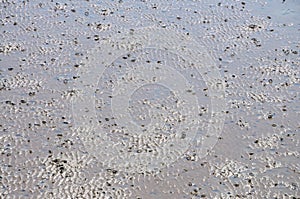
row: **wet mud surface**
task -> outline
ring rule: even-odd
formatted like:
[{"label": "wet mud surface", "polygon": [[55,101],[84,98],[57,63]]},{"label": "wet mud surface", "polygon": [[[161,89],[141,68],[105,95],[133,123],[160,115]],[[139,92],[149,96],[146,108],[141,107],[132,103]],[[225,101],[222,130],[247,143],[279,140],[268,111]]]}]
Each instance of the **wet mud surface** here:
[{"label": "wet mud surface", "polygon": [[2,0],[0,4],[0,198],[141,198],[145,199],[160,198],[300,198],[299,150],[300,116],[300,31],[300,4],[297,0],[275,1],[213,1],[206,0],[162,1],[43,1],[16,1]]}]

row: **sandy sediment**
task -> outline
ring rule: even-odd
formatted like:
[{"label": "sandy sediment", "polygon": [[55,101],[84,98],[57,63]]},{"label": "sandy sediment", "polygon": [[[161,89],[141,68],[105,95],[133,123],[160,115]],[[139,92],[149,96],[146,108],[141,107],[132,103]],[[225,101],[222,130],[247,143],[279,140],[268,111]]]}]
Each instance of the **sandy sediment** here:
[{"label": "sandy sediment", "polygon": [[0,191],[0,198],[196,198],[299,198],[299,133],[300,93],[299,58],[299,2],[295,0],[278,2],[272,1],[240,1],[232,0],[224,2],[203,0],[195,1],[62,1],[58,2],[8,1],[0,2]]}]

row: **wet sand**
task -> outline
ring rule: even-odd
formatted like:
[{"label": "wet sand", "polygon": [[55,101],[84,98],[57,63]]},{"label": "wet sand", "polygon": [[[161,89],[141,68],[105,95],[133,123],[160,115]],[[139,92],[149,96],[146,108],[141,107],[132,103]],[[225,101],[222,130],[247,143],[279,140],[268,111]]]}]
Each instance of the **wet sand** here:
[{"label": "wet sand", "polygon": [[232,0],[224,2],[204,0],[190,1],[95,1],[84,1],[37,2],[29,1],[1,1],[0,9],[0,198],[163,198],[300,198],[299,162],[300,66],[299,51],[300,5],[297,0],[275,1],[242,1]]}]

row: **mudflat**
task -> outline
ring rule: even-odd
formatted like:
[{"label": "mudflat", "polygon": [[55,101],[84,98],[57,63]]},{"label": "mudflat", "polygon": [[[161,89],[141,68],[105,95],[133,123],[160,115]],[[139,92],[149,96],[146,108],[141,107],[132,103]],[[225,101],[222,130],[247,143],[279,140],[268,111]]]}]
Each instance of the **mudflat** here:
[{"label": "mudflat", "polygon": [[276,1],[272,0],[226,1],[205,0],[159,1],[136,0],[122,1],[17,1],[3,0],[0,6],[0,198],[127,198],[157,199],[208,198],[300,198],[299,150],[300,116],[300,31],[300,3],[296,0]]}]

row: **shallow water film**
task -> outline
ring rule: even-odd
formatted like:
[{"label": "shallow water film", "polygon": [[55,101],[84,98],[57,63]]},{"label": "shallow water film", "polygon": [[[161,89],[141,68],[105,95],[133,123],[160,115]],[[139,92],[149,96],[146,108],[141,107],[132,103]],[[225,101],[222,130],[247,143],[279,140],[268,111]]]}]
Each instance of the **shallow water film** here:
[{"label": "shallow water film", "polygon": [[178,1],[158,0],[109,0],[62,1],[0,0],[0,198],[72,198],[141,199],[252,198],[300,198],[299,138],[300,128],[300,2],[296,0],[252,0],[246,1],[184,0]]}]

